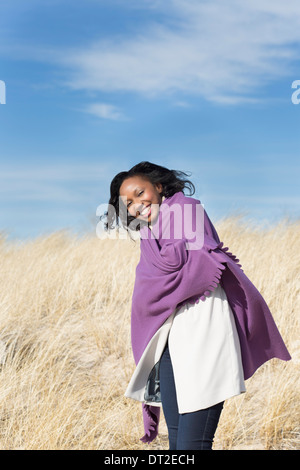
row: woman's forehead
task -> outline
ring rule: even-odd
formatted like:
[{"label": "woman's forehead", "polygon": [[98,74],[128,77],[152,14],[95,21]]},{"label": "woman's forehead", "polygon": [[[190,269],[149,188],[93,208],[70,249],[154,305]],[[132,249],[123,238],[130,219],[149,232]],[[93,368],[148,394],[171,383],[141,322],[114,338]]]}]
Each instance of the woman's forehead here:
[{"label": "woman's forehead", "polygon": [[131,193],[133,194],[135,192],[143,186],[151,185],[151,183],[147,180],[146,179],[141,177],[141,176],[136,175],[125,179],[121,185],[120,190],[120,195],[123,196],[128,195],[126,194]]}]

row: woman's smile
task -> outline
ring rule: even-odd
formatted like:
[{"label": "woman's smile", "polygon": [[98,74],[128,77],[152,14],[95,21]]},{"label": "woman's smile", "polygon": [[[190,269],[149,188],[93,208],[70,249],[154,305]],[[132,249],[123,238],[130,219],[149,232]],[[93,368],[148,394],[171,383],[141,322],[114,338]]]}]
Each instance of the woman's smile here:
[{"label": "woman's smile", "polygon": [[[149,217],[151,214],[151,204],[150,204],[144,208],[140,213],[141,216],[144,217]],[[139,214],[139,211],[138,212]]]}]

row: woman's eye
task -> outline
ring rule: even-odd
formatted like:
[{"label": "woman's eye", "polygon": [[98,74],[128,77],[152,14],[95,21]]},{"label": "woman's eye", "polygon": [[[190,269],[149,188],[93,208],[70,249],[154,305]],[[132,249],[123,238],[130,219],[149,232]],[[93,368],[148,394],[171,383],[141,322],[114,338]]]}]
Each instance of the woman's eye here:
[{"label": "woman's eye", "polygon": [[[138,195],[139,196],[141,196],[143,194],[143,190],[139,192]],[[130,201],[127,205],[127,209],[131,203]]]}]

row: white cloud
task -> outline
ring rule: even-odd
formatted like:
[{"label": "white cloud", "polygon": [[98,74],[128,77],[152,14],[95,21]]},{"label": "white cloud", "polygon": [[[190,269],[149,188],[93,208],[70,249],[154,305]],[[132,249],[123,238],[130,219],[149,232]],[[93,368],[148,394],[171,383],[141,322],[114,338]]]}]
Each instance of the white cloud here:
[{"label": "white cloud", "polygon": [[[300,1],[290,0],[284,3],[280,0],[255,0],[244,2],[234,0],[220,1],[171,0],[168,2],[156,1],[155,8],[162,10],[168,19],[165,23],[147,25],[134,36],[95,42],[80,50],[64,52],[62,63],[68,67],[69,75],[68,86],[78,89],[109,92],[122,91],[136,92],[149,96],[165,95],[180,92],[202,96],[208,100],[228,104],[235,104],[246,100],[255,102],[258,97],[251,95],[263,85],[291,73],[297,57],[296,45],[300,44]],[[95,113],[118,116],[118,111],[113,109],[95,108]]]},{"label": "white cloud", "polygon": [[118,121],[122,121],[127,119],[120,110],[116,106],[104,103],[93,103],[91,104],[86,106],[85,111],[86,112],[100,118]]},{"label": "white cloud", "polygon": [[[101,40],[84,41],[84,45],[75,47],[38,44],[11,44],[7,41],[0,41],[0,52],[11,57],[49,62],[59,66],[65,73],[64,83],[72,89],[90,92],[131,92],[150,97],[172,96],[173,102],[188,102],[190,96],[199,96],[218,104],[233,105],[243,102],[254,103],[261,99],[261,91],[268,95],[267,85],[286,76],[298,79],[298,68],[300,37],[300,0],[245,0],[134,0],[111,0],[110,7],[116,9],[116,18],[124,8],[140,10],[140,19],[132,29],[127,28],[126,33],[101,31]],[[96,103],[85,110],[101,118],[115,120],[126,119],[120,110],[109,104]]]},{"label": "white cloud", "polygon": [[182,108],[190,108],[192,106],[189,102],[181,100],[182,101],[177,101],[173,103],[174,106]]}]

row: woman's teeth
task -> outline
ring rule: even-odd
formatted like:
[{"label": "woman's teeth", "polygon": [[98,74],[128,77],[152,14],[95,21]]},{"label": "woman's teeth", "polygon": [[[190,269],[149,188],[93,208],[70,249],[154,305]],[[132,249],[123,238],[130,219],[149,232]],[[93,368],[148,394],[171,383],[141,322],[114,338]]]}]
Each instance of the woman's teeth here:
[{"label": "woman's teeth", "polygon": [[149,206],[145,207],[141,213],[142,217],[143,216],[149,215],[149,214],[151,210],[150,204]]}]

